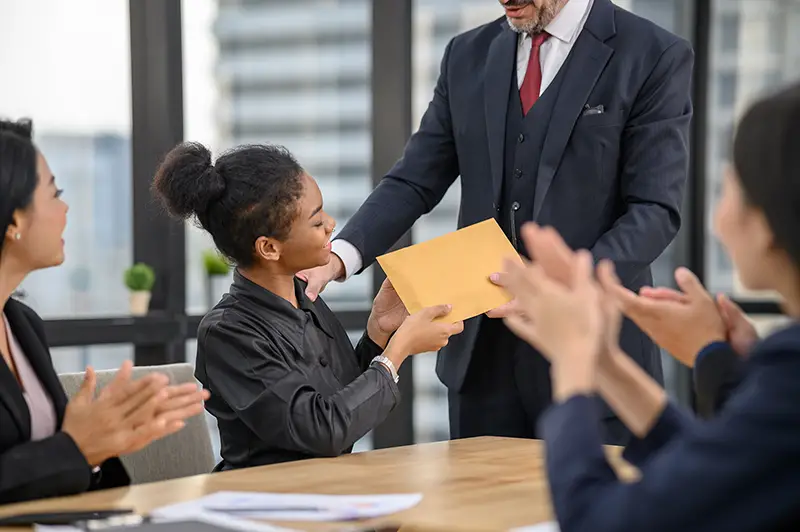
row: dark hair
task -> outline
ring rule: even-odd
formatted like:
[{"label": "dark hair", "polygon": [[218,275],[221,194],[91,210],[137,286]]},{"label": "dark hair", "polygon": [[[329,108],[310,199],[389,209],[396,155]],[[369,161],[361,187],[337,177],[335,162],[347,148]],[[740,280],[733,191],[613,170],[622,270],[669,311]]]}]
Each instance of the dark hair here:
[{"label": "dark hair", "polygon": [[32,141],[32,122],[26,119],[18,121],[0,121],[0,230],[0,254],[2,254],[6,230],[13,220],[13,214],[16,210],[26,208],[31,202],[38,183],[37,162],[37,150]]},{"label": "dark hair", "polygon": [[800,85],[796,84],[759,101],[749,108],[737,127],[733,151],[733,163],[747,201],[761,210],[766,218],[779,246],[786,251],[796,266],[800,269],[800,172]]},{"label": "dark hair", "polygon": [[211,235],[218,249],[230,259],[245,267],[253,263],[254,243],[259,236],[266,236],[281,240],[287,237],[296,214],[298,200],[302,194],[302,176],[304,171],[292,154],[282,146],[270,145],[245,145],[227,151],[212,163],[210,150],[198,143],[186,142],[172,149],[157,170],[152,186],[154,195],[158,197],[173,216],[184,219],[192,218]]}]

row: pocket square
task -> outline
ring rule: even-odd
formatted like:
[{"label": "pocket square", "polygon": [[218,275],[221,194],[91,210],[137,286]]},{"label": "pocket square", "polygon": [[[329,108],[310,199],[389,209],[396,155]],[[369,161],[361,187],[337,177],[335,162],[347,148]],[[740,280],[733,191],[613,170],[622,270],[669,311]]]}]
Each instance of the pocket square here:
[{"label": "pocket square", "polygon": [[582,116],[601,114],[605,112],[603,104],[593,107],[586,104],[583,111]]}]

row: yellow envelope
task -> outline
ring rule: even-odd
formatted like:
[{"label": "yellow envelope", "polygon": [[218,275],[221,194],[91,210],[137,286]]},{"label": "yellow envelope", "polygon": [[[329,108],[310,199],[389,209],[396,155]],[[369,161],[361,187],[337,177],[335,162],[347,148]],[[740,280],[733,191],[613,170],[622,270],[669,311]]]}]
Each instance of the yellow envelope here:
[{"label": "yellow envelope", "polygon": [[511,298],[505,291],[491,282],[488,277],[493,273],[502,271],[504,258],[521,258],[493,218],[454,232],[378,257],[378,261],[410,313],[414,313],[426,307],[442,304],[452,304],[452,311],[443,320],[454,322],[474,317],[507,303]]}]

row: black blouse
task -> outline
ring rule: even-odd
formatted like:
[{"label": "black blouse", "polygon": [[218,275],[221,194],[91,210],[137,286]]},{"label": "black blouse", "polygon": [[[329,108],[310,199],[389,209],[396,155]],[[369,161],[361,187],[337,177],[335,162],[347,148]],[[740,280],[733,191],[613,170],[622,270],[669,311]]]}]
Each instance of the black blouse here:
[{"label": "black blouse", "polygon": [[218,421],[223,462],[216,469],[233,469],[317,457],[336,456],[350,451],[355,442],[382,422],[400,400],[399,388],[383,366],[370,366],[371,360],[383,351],[365,333],[354,350],[345,330],[322,299],[311,302],[305,295],[303,283],[297,279],[295,286],[299,308],[294,308],[289,302],[248,280],[237,271],[230,292],[202,319],[198,332],[196,376],[211,395],[205,407]]}]

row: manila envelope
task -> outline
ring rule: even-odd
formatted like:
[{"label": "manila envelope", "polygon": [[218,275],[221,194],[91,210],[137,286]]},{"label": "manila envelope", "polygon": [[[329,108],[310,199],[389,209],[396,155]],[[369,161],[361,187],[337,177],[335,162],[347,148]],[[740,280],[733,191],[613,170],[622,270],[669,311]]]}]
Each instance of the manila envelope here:
[{"label": "manila envelope", "polygon": [[522,260],[494,219],[489,219],[448,234],[378,257],[378,261],[409,312],[414,313],[426,307],[442,304],[452,304],[452,311],[442,321],[455,322],[474,317],[507,303],[511,298],[503,289],[493,284],[489,279],[490,274],[503,271],[503,261],[507,258]]}]

